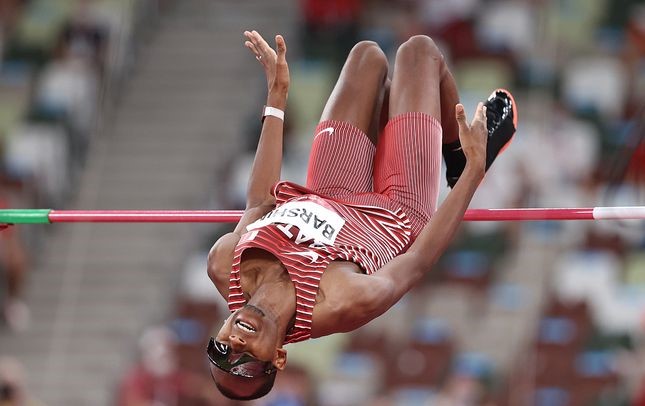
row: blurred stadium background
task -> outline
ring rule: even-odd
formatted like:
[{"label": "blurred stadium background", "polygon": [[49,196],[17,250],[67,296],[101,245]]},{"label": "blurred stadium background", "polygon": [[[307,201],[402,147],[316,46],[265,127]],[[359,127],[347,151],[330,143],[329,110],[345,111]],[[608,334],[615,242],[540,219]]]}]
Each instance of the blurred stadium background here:
[{"label": "blurred stadium background", "polygon": [[[286,36],[292,80],[288,111],[284,177],[302,183],[312,131],[347,51],[359,39],[375,39],[393,60],[397,45],[413,34],[429,34],[440,44],[454,72],[468,113],[497,86],[514,91],[520,110],[519,132],[511,148],[495,163],[470,207],[560,207],[645,204],[645,1],[628,0],[0,0],[0,157],[0,205],[13,208],[144,209],[235,209],[243,206],[246,178],[259,131],[259,113],[265,97],[264,73],[243,46],[242,31],[255,28],[269,38],[278,32]],[[289,346],[289,370],[280,376],[272,393],[254,405],[389,405],[645,405],[645,227],[642,222],[465,223],[455,243],[426,281],[383,317],[356,332]],[[0,332],[0,405],[236,405],[218,396],[205,368],[205,341],[226,315],[226,308],[205,274],[205,257],[210,246],[230,225],[85,225],[23,226],[0,233],[0,296],[3,312]]]}]

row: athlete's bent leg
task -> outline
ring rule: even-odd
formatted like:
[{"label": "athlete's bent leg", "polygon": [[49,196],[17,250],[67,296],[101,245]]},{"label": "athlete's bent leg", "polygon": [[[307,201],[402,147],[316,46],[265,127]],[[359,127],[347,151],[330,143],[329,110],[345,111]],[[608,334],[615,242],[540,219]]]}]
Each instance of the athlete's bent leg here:
[{"label": "athlete's bent leg", "polygon": [[322,114],[314,139],[310,156],[307,177],[307,187],[319,193],[330,197],[343,198],[352,194],[373,192],[373,164],[376,147],[378,117],[383,99],[384,87],[388,69],[387,58],[375,42],[364,41],[357,44],[351,51]]},{"label": "athlete's bent leg", "polygon": [[[442,125],[442,112],[444,103],[451,103],[453,115],[450,119],[444,119],[447,125],[446,132],[452,131],[452,121],[456,122],[454,115],[454,106],[457,102],[456,88],[453,83],[445,82],[446,95],[442,97],[442,81],[452,81],[452,76],[448,75],[443,56],[432,39],[426,36],[414,36],[400,46],[397,52],[389,97],[389,120],[378,146],[374,174],[374,191],[383,194],[403,207],[411,221],[413,234],[416,235],[429,219],[436,209],[441,171]],[[458,137],[458,132],[453,136]]]},{"label": "athlete's bent leg", "polygon": [[386,56],[377,44],[371,41],[362,41],[355,45],[348,56],[335,86],[326,104],[321,117],[321,121],[330,120],[342,121],[351,124],[370,136],[371,141],[376,144],[375,131],[369,131],[374,129],[375,116],[380,112],[380,102],[382,102],[384,85],[388,70],[388,64]]},{"label": "athlete's bent leg", "polygon": [[412,37],[400,46],[397,52],[390,96],[389,113],[390,118],[405,112],[424,112],[433,116],[442,123],[443,143],[449,143],[458,140],[458,128],[455,116],[455,105],[460,102],[456,84],[452,75],[448,68],[443,55],[435,43],[430,37],[419,35]]}]

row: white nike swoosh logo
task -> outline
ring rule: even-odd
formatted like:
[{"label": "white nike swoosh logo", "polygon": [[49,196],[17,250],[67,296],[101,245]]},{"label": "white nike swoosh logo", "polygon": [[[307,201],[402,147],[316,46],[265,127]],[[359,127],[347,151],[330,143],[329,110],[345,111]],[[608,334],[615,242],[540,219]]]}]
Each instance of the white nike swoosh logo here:
[{"label": "white nike swoosh logo", "polygon": [[286,252],[283,254],[291,255],[295,255],[302,256],[308,258],[311,262],[315,262],[318,258],[319,256],[320,255],[315,252],[310,250],[311,251],[299,252]]},{"label": "white nike swoosh logo", "polygon": [[334,133],[334,129],[333,127],[330,127],[326,128],[317,133],[315,137],[314,138],[318,137],[320,135],[325,132],[331,135]]}]

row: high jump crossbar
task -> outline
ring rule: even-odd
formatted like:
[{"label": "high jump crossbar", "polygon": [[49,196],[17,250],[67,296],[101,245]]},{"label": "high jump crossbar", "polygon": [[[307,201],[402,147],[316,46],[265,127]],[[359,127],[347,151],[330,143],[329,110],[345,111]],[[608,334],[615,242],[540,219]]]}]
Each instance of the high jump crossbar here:
[{"label": "high jump crossbar", "polygon": [[[64,210],[42,209],[5,209],[0,211],[0,224],[39,224],[62,223],[231,223],[239,221],[243,212],[238,210]],[[468,209],[463,218],[466,221],[538,221],[553,220],[557,221],[570,220],[622,220],[645,219],[645,206],[622,206],[619,207],[559,208],[516,208],[494,209]]]}]

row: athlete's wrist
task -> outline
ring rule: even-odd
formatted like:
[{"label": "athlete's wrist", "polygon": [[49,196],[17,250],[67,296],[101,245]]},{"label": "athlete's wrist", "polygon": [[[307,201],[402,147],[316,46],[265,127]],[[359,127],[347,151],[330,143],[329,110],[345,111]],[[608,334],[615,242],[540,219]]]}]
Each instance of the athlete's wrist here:
[{"label": "athlete's wrist", "polygon": [[284,111],[280,109],[274,107],[268,106],[264,106],[263,108],[261,120],[263,123],[267,116],[269,116],[277,118],[282,121],[284,121]]},{"label": "athlete's wrist", "polygon": [[460,179],[467,179],[472,181],[478,185],[482,180],[485,174],[485,163],[478,163],[467,161],[465,168],[460,177]]},{"label": "athlete's wrist", "polygon": [[267,106],[273,107],[283,111],[286,109],[287,96],[286,93],[278,92],[280,91],[276,92],[270,91],[267,97],[266,107]]}]

